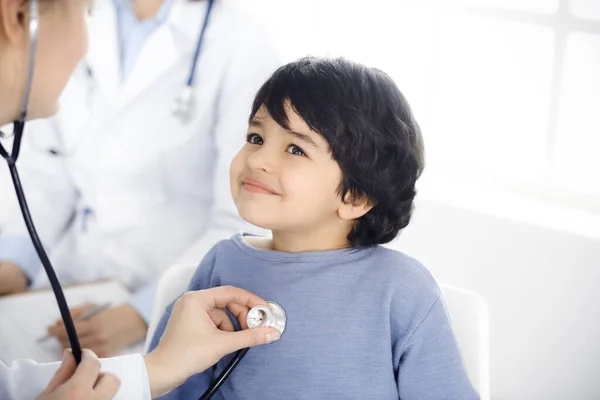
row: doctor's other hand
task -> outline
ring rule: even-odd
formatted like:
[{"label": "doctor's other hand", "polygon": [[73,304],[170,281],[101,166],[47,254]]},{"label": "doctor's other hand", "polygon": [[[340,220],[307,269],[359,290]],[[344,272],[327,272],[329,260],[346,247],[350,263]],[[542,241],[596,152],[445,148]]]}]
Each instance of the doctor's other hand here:
[{"label": "doctor's other hand", "polygon": [[28,276],[15,264],[10,262],[0,261],[0,295],[8,295],[23,292],[26,290],[28,283]]},{"label": "doctor's other hand", "polygon": [[100,372],[100,362],[95,354],[89,350],[85,349],[82,353],[82,359],[78,368],[71,351],[65,351],[64,354],[62,364],[44,391],[36,400],[77,400],[81,399],[100,400],[106,400],[114,398],[120,386],[120,382],[118,378],[112,374]]},{"label": "doctor's other hand", "polygon": [[[240,349],[269,343],[278,340],[280,336],[278,330],[271,328],[259,328],[247,329],[246,317],[250,308],[260,305],[266,305],[265,301],[256,295],[236,287],[224,286],[205,290],[188,292],[175,302],[166,327],[158,345],[145,359],[153,399],[163,395],[180,385],[188,378],[207,369],[215,364],[226,355]],[[234,333],[233,324],[223,309],[229,309],[238,319],[243,330]]]},{"label": "doctor's other hand", "polygon": [[[108,308],[87,319],[76,321],[77,317],[94,307],[95,304],[87,303],[81,306],[72,308],[71,311],[82,348],[90,349],[100,357],[109,357],[117,355],[128,346],[144,339],[147,331],[147,326],[135,309],[126,304]],[[57,338],[65,349],[70,347],[65,327],[62,320],[57,320],[55,324],[48,327],[48,333]]]}]

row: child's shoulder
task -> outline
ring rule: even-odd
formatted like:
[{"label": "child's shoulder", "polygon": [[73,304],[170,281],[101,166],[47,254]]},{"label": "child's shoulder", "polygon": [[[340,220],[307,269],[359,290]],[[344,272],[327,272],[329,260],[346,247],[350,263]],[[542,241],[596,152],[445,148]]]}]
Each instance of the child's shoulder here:
[{"label": "child's shoulder", "polygon": [[239,251],[241,246],[245,245],[245,242],[247,239],[241,231],[228,238],[220,240],[213,246],[207,254],[207,257],[214,259],[220,256],[225,255],[230,255],[234,252]]},{"label": "child's shoulder", "polygon": [[375,251],[371,254],[373,267],[377,269],[377,275],[378,275],[396,289],[403,291],[409,288],[411,292],[416,291],[421,295],[428,295],[436,298],[440,292],[438,284],[430,271],[418,260],[400,251],[381,246],[377,246]]},{"label": "child's shoulder", "polygon": [[220,240],[201,256],[201,260],[196,269],[191,281],[191,287],[195,289],[202,285],[204,281],[212,275],[216,265],[219,264],[228,263],[232,257],[236,260],[245,257],[244,253],[240,250],[238,241],[242,238],[242,234],[237,234],[229,238]]},{"label": "child's shoulder", "polygon": [[394,323],[400,326],[409,326],[413,329],[424,320],[430,310],[442,297],[441,291],[437,282],[429,270],[419,261],[399,251],[382,247],[378,247],[373,256],[377,258],[373,260],[372,268],[376,271],[371,274],[378,277],[376,282],[369,282],[379,288],[384,298],[389,302],[390,310]]}]

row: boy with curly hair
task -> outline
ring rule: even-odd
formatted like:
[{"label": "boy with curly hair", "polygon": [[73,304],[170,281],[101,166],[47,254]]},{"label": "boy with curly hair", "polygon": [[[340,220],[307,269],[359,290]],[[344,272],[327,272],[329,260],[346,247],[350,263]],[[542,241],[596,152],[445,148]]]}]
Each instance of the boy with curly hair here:
[{"label": "boy with curly hair", "polygon": [[[341,59],[306,58],[282,67],[259,89],[250,117],[246,144],[231,163],[231,191],[242,219],[272,231],[272,239],[239,234],[216,245],[203,260],[192,279],[189,291],[224,285],[240,286],[282,306],[287,314],[287,326],[280,341],[250,351],[239,367],[213,398],[218,399],[278,399],[469,400],[478,398],[466,375],[439,288],[433,277],[419,262],[399,252],[380,246],[390,241],[409,223],[415,195],[415,183],[424,168],[423,144],[419,128],[407,102],[390,77],[383,72]],[[164,399],[197,399],[230,360],[224,359],[212,370],[191,378]],[[150,347],[156,347],[171,311],[167,309]]]}]

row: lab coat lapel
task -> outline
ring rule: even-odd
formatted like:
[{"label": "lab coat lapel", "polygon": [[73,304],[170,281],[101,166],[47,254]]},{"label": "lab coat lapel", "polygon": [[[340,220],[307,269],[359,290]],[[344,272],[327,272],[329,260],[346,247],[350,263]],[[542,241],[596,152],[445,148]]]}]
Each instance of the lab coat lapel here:
[{"label": "lab coat lapel", "polygon": [[112,99],[117,94],[120,84],[119,50],[118,45],[117,28],[114,4],[111,0],[106,0],[98,3],[93,15],[89,20],[89,50],[84,61],[89,67],[93,75],[94,82],[98,84],[104,92],[108,99]]},{"label": "lab coat lapel", "polygon": [[[156,29],[146,41],[124,86],[119,101],[119,108],[125,107],[175,65],[183,60],[189,60],[190,64],[195,40],[190,34],[189,26],[191,22],[193,28],[201,26],[202,16],[198,14],[201,7],[196,3],[175,0],[167,21]],[[181,76],[181,86],[185,84],[186,76]],[[195,20],[197,24],[189,21],[190,15]],[[199,29],[193,29],[192,32],[199,32]]]}]

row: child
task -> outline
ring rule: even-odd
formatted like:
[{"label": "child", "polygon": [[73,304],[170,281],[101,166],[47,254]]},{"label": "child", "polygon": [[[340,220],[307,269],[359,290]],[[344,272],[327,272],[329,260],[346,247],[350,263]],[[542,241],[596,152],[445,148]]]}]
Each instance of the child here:
[{"label": "child", "polygon": [[[419,262],[403,254],[380,246],[390,241],[409,223],[415,195],[415,182],[423,170],[424,158],[421,133],[406,101],[389,76],[380,71],[341,59],[306,58],[278,69],[259,91],[252,108],[246,144],[231,163],[231,191],[240,215],[246,221],[272,231],[273,239],[240,235],[218,243],[207,255],[192,278],[189,291],[229,284],[244,288],[281,305],[287,314],[287,325],[280,341],[251,350],[213,399],[244,400],[271,399],[363,399],[469,400],[478,398],[466,375],[439,288],[431,275]],[[230,360],[225,359],[213,370],[194,376],[164,399],[197,399]],[[151,348],[157,345],[170,313],[168,309],[156,332]]]}]

